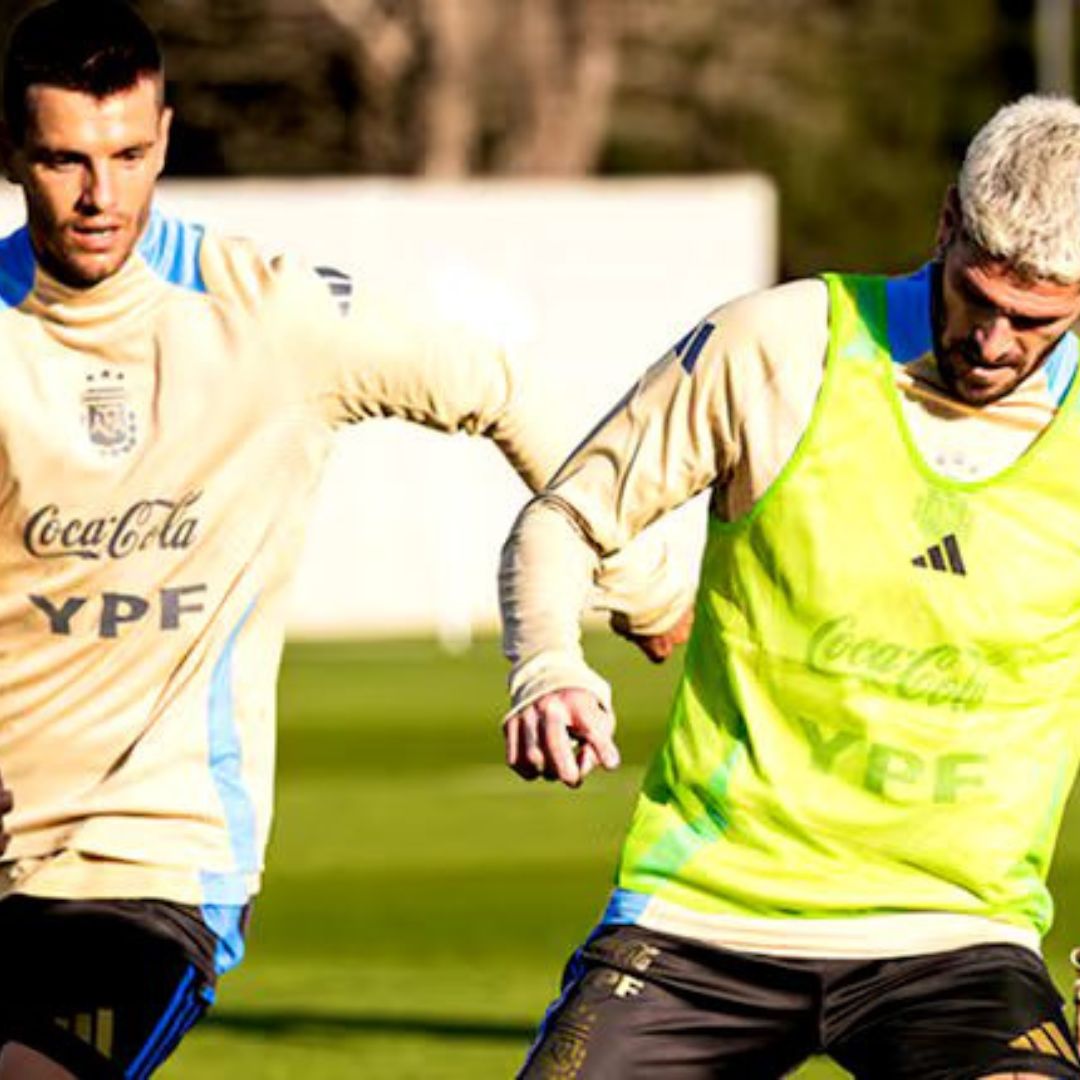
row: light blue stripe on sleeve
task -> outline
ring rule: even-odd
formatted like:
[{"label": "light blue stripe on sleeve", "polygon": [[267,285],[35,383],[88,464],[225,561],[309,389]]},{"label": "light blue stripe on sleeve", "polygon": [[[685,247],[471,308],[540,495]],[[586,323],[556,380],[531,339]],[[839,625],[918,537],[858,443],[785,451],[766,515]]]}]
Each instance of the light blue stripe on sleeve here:
[{"label": "light blue stripe on sleeve", "polygon": [[201,270],[200,259],[204,230],[201,226],[167,217],[154,209],[138,248],[139,253],[153,271],[169,283],[199,292],[207,292]]},{"label": "light blue stripe on sleeve", "polygon": [[16,307],[21,304],[32,289],[36,271],[36,263],[31,245],[27,228],[23,227],[0,241],[0,303],[8,307]]},{"label": "light blue stripe on sleeve", "polygon": [[913,274],[889,279],[886,283],[887,329],[891,354],[894,362],[903,364],[919,358],[932,350],[933,344],[931,317],[931,264],[927,263]]},{"label": "light blue stripe on sleeve", "polygon": [[259,863],[256,835],[256,821],[253,802],[244,782],[242,770],[242,749],[236,725],[233,680],[233,663],[236,640],[256,606],[254,600],[232,631],[212,671],[207,713],[209,768],[223,808],[235,869],[231,874],[205,872],[202,876],[205,902],[209,904],[237,904],[247,901],[244,877],[257,871]]}]

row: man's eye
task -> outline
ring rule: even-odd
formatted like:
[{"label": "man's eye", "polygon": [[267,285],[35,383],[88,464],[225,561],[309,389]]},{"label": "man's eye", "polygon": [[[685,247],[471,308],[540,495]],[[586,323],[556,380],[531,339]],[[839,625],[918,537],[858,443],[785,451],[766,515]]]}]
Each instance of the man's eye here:
[{"label": "man's eye", "polygon": [[1010,319],[1014,329],[1021,331],[1040,329],[1050,324],[1053,320],[1049,320],[1043,317],[1027,316],[1015,315]]}]

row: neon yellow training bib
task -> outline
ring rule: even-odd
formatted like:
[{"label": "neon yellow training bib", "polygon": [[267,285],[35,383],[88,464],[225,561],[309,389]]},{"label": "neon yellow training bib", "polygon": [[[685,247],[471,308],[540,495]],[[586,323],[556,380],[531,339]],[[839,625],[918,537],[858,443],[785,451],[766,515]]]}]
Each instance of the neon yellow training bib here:
[{"label": "neon yellow training bib", "polygon": [[694,629],[666,740],[648,772],[621,858],[617,885],[705,913],[816,918],[916,912],[977,914],[1046,932],[1053,910],[1044,881],[1080,744],[1080,418],[1076,380],[1052,423],[1016,463],[990,480],[966,484],[941,477],[923,462],[904,423],[885,332],[885,278],[830,276],[830,348],[824,382],[809,428],[778,480],[747,516],[730,524],[713,518],[703,562]]}]

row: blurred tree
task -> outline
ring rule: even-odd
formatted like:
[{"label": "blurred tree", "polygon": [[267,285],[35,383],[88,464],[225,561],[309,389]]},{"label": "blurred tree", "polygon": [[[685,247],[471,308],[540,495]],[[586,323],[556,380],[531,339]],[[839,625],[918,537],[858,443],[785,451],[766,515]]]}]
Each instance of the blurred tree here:
[{"label": "blurred tree", "polygon": [[771,174],[780,186],[785,273],[807,273],[826,265],[894,269],[915,263],[931,244],[936,208],[968,135],[1011,89],[997,57],[1005,34],[994,0],[966,0],[965,5],[943,5],[934,0],[723,0],[705,5],[694,0],[626,0],[634,7],[633,32],[623,48],[624,81],[603,167],[613,173],[662,168],[684,171],[751,168]]},{"label": "blurred tree", "polygon": [[580,174],[592,170],[603,144],[617,69],[616,29],[617,0],[401,0],[392,4],[370,0],[316,0],[347,38],[360,92],[355,118],[355,149],[366,170],[372,166],[442,177],[461,176],[477,171],[540,174]]},{"label": "blurred tree", "polygon": [[509,62],[498,73],[505,120],[491,164],[495,171],[518,174],[583,175],[595,169],[606,137],[619,68],[618,37],[622,7],[618,0],[517,0],[499,5],[494,46],[508,48]]}]

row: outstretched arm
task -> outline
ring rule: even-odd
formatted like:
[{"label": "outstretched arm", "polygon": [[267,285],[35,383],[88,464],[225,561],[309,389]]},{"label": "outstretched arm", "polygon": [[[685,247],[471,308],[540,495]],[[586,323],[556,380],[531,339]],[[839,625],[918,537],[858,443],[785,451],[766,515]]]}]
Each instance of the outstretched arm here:
[{"label": "outstretched arm", "polygon": [[[822,282],[802,280],[733,301],[697,326],[651,369],[560,470],[550,485],[522,512],[504,548],[500,580],[505,652],[511,661],[511,732],[525,721],[512,719],[534,704],[542,715],[546,696],[571,689],[586,690],[610,713],[608,685],[585,664],[578,625],[591,580],[653,521],[707,487],[712,487],[712,512],[730,522],[748,512],[774,482],[805,431],[820,386],[828,338],[827,292]],[[647,626],[665,650],[687,630],[678,622],[686,604],[666,608],[666,621]],[[535,773],[565,779],[550,760],[531,747]],[[534,741],[540,752],[553,743],[551,735]],[[555,725],[559,709],[545,724]],[[578,783],[588,769],[579,766]]]},{"label": "outstretched arm", "polygon": [[[651,522],[712,484],[718,477],[718,467],[733,460],[737,445],[717,377],[723,365],[715,361],[699,372],[676,349],[650,370],[558,473],[553,482],[522,512],[504,547],[500,576],[500,596],[504,622],[504,650],[511,661],[511,712],[505,723],[508,764],[527,779],[543,776],[576,787],[596,763],[611,768],[618,760],[612,740],[614,721],[608,685],[585,663],[578,626],[592,585],[607,559],[624,550]],[[655,652],[665,655],[688,634],[691,618],[685,598],[660,613],[669,620],[653,628]]]},{"label": "outstretched arm", "polygon": [[[378,416],[401,418],[440,430],[481,435],[493,440],[530,489],[539,490],[553,475],[569,451],[571,435],[559,421],[558,390],[544,381],[542,368],[525,362],[485,336],[425,313],[408,311],[388,298],[361,291],[353,294],[344,320],[331,310],[322,312],[320,362],[326,366],[324,407],[331,421],[340,423]],[[590,578],[589,603],[611,612],[614,630],[631,640],[654,661],[664,660],[684,632],[683,621],[692,591],[691,574],[668,558],[667,544],[659,537],[646,537],[601,564]],[[320,301],[325,307],[330,296],[319,281]]]}]

